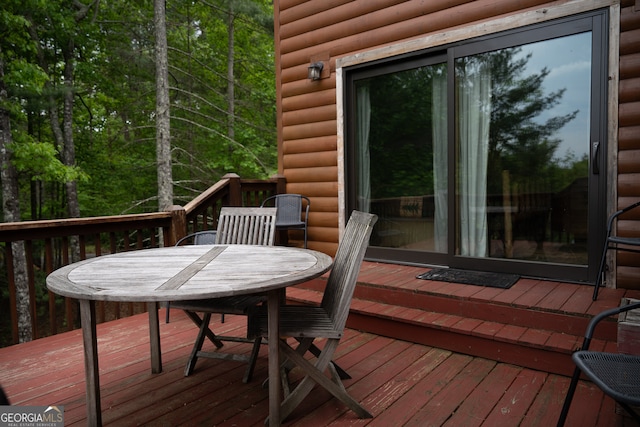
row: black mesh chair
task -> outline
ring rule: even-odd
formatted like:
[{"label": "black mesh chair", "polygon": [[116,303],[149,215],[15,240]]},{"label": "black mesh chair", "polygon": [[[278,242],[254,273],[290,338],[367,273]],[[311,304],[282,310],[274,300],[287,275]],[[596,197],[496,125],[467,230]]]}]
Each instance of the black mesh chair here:
[{"label": "black mesh chair", "polygon": [[581,349],[574,353],[572,357],[576,365],[557,426],[560,427],[564,425],[581,373],[583,373],[607,395],[614,399],[624,409],[640,424],[640,415],[632,408],[640,406],[640,355],[631,355],[589,351],[588,349],[596,326],[599,322],[607,317],[631,310],[640,308],[640,300],[636,302],[604,311],[595,316],[589,323]]},{"label": "black mesh chair", "polygon": [[286,230],[299,229],[304,231],[304,248],[307,248],[307,237],[308,219],[310,207],[310,198],[298,194],[281,194],[269,197],[263,201],[261,207],[265,207],[273,205],[278,209],[276,217],[276,230]]},{"label": "black mesh chair", "polygon": [[593,297],[594,302],[597,299],[599,287],[603,281],[603,277],[606,266],[606,256],[609,249],[621,251],[640,253],[640,237],[624,236],[612,235],[614,223],[618,220],[618,217],[640,206],[640,201],[639,201],[616,212],[609,217],[607,225],[607,233],[597,277]]}]

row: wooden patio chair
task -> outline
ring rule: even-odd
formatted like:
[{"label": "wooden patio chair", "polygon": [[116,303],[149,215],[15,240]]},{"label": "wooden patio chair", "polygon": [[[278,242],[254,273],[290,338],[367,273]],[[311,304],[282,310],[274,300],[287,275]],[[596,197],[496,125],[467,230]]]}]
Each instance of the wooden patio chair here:
[{"label": "wooden patio chair", "polygon": [[613,353],[597,352],[588,350],[597,324],[607,317],[635,309],[640,309],[640,300],[635,302],[603,311],[592,318],[588,325],[581,349],[573,354],[572,357],[576,365],[560,416],[556,426],[563,427],[582,372],[598,387],[606,394],[612,398],[634,418],[640,426],[640,415],[632,408],[640,406],[640,355],[632,355]]},{"label": "wooden patio chair", "polygon": [[[332,269],[327,282],[320,306],[309,306],[287,305],[280,307],[280,350],[287,359],[283,364],[283,383],[286,378],[285,369],[289,364],[300,367],[306,375],[293,391],[289,392],[288,383],[284,382],[285,396],[281,408],[282,420],[286,419],[308,394],[317,382],[345,404],[361,418],[372,418],[371,414],[349,395],[340,378],[340,374],[332,361],[333,355],[342,337],[358,275],[373,227],[377,219],[377,215],[354,211],[351,216],[339,244]],[[265,307],[257,307],[249,311],[249,336],[266,336],[268,316]],[[324,345],[318,355],[313,343],[316,338],[326,338]],[[303,357],[308,350],[316,357],[315,365]],[[287,341],[288,337],[295,339],[297,344],[295,350]],[[328,369],[331,380],[323,373]]]},{"label": "wooden patio chair", "polygon": [[[185,377],[191,374],[199,357],[204,357],[244,362],[248,363],[243,379],[245,383],[250,382],[262,339],[258,337],[251,339],[245,337],[223,336],[214,334],[209,327],[212,313],[246,315],[249,308],[260,304],[267,300],[265,295],[244,295],[215,299],[171,302],[171,307],[184,310],[187,315],[200,329],[185,368]],[[237,244],[274,245],[275,235],[276,208],[233,208],[223,207],[219,217],[215,244]],[[217,351],[209,352],[201,350],[206,336],[219,350],[223,345],[222,341],[246,342],[253,344],[252,350],[249,356],[238,354],[225,353]],[[202,312],[202,317],[197,314]]]},{"label": "wooden patio chair", "polygon": [[304,248],[307,248],[307,226],[310,207],[310,198],[297,194],[279,194],[267,198],[263,201],[261,207],[266,207],[272,204],[278,209],[276,223],[276,230],[285,230],[300,229],[304,231]]}]

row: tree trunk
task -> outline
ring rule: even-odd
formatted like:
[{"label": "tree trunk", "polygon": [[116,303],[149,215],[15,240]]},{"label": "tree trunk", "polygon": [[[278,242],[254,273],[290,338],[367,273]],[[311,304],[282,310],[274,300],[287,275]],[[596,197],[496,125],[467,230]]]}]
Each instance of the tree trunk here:
[{"label": "tree trunk", "polygon": [[165,0],[154,0],[155,43],[156,63],[156,142],[158,194],[159,211],[168,211],[173,203],[172,165],[171,158],[170,123],[170,106],[168,80],[168,59],[166,31]]},{"label": "tree trunk", "polygon": [[[74,81],[73,75],[74,71],[73,61],[75,48],[73,38],[70,38],[67,46],[63,53],[65,62],[64,73],[64,84],[65,88],[63,102],[63,135],[64,145],[62,155],[62,161],[65,166],[75,166],[75,145],[73,131]],[[80,212],[76,181],[67,181],[65,184],[68,215],[71,218],[80,218]],[[72,261],[75,262],[80,260],[80,246],[77,236],[72,236],[70,240]]]},{"label": "tree trunk", "polygon": [[[0,180],[2,187],[4,222],[17,222],[21,220],[20,212],[17,173],[11,159],[12,154],[9,148],[12,140],[9,111],[0,107]],[[26,256],[23,241],[11,243],[15,281],[16,302],[18,317],[18,339],[20,343],[32,340],[32,324],[29,297],[29,290],[27,277]],[[4,64],[0,53],[0,106],[8,102],[6,89],[4,83]]]},{"label": "tree trunk", "polygon": [[[235,20],[233,5],[233,1],[229,1],[228,23],[228,40],[227,63],[227,94],[228,110],[227,115],[228,119],[227,124],[228,129],[227,131],[230,142],[231,141],[235,140],[235,91],[234,68],[234,58],[235,54],[234,41],[234,18]],[[232,144],[229,145],[231,151]]]}]

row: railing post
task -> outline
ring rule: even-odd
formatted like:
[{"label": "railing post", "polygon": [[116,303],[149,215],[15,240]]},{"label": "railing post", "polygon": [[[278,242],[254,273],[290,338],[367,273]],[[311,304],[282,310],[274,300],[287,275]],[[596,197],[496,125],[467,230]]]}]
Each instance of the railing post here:
[{"label": "railing post", "polygon": [[276,180],[276,194],[284,194],[287,192],[286,189],[286,179],[285,175],[277,174],[272,177],[272,178]]},{"label": "railing post", "polygon": [[169,210],[171,214],[171,225],[165,238],[165,246],[173,246],[178,240],[186,235],[187,227],[186,213],[185,209],[181,206],[177,205],[173,205]]},{"label": "railing post", "polygon": [[222,177],[229,180],[229,206],[239,207],[243,206],[242,192],[241,183],[239,175],[233,173],[229,173]]}]

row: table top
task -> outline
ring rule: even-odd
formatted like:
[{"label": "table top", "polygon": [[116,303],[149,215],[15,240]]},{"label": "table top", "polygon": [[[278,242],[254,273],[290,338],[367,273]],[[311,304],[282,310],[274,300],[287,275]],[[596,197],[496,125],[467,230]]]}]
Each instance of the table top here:
[{"label": "table top", "polygon": [[146,302],[171,301],[212,298],[264,292],[300,283],[319,276],[329,270],[332,264],[331,257],[323,253],[305,249],[277,246],[231,245],[190,245],[174,247],[139,250],[102,256],[67,265],[51,273],[46,280],[48,289],[57,294],[78,299],[111,301]]}]

